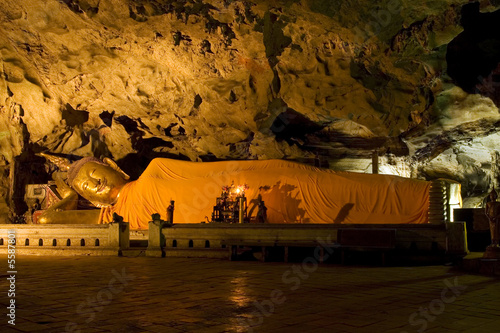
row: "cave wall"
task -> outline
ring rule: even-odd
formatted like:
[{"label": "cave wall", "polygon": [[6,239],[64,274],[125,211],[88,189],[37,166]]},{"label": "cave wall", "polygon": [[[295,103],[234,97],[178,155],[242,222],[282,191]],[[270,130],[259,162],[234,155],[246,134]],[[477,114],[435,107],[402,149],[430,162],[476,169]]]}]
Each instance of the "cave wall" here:
[{"label": "cave wall", "polygon": [[[28,209],[22,202],[25,184],[48,181],[50,170],[33,154],[45,150],[70,157],[83,156],[110,157],[136,178],[151,159],[159,156],[194,160],[287,158],[337,169],[369,172],[373,150],[382,157],[383,171],[424,178],[445,177],[462,181],[466,197],[482,196],[497,179],[498,98],[497,87],[498,71],[494,65],[497,47],[495,34],[488,34],[480,45],[492,60],[487,70],[477,64],[481,59],[469,54],[457,59],[463,43],[488,28],[477,24],[498,17],[499,3],[484,1],[476,7],[462,0],[420,1],[392,0],[373,3],[365,0],[345,1],[311,0],[266,1],[196,0],[3,0],[0,4],[0,148],[0,218],[5,219],[9,207],[17,215]],[[460,68],[472,68],[460,77]]]}]

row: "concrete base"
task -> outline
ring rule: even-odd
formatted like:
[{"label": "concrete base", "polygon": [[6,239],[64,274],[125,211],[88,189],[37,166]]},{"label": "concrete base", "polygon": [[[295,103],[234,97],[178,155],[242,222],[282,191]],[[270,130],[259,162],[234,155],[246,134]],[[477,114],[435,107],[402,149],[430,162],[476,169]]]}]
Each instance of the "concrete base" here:
[{"label": "concrete base", "polygon": [[459,268],[469,273],[500,276],[500,259],[494,259],[484,258],[484,253],[480,252],[473,252],[468,255],[464,257]]},{"label": "concrete base", "polygon": [[131,247],[127,249],[121,251],[121,256],[124,257],[142,257],[146,256],[147,247]]},{"label": "concrete base", "polygon": [[[74,246],[72,247],[59,246],[51,247],[23,246],[25,247],[16,247],[16,255],[26,255],[49,256],[116,256],[120,255],[121,251],[119,247],[112,248],[110,247],[97,247],[93,246],[79,247]],[[0,253],[7,253],[4,251],[0,251]]]},{"label": "concrete base", "polygon": [[168,251],[164,251],[166,257],[172,257],[195,258],[201,258],[222,259],[230,259],[230,253],[228,249],[215,248],[209,249],[211,248],[178,248],[176,249],[168,249]]},{"label": "concrete base", "polygon": [[128,223],[114,223],[98,225],[60,224],[35,225],[15,224],[0,224],[0,254],[9,254],[11,250],[18,254],[22,255],[59,256],[73,256],[77,255],[88,256],[119,256],[121,252],[129,247],[129,227]]},{"label": "concrete base", "polygon": [[288,248],[302,247],[306,248],[331,249],[338,248],[355,251],[360,249],[381,252],[394,252],[407,255],[440,255],[442,261],[446,257],[464,257],[467,253],[465,224],[461,222],[445,223],[438,225],[405,225],[393,224],[367,225],[351,224],[347,225],[323,224],[227,224],[220,223],[182,224],[175,224],[165,227],[161,222],[155,221],[149,223],[149,238],[147,256],[223,258],[233,258],[238,256],[228,249],[240,247],[262,248],[265,262],[266,249],[284,250],[282,258],[287,262]]},{"label": "concrete base", "polygon": [[499,246],[495,246],[491,245],[487,247],[486,250],[483,255],[483,258],[488,259],[500,259],[500,248]]}]

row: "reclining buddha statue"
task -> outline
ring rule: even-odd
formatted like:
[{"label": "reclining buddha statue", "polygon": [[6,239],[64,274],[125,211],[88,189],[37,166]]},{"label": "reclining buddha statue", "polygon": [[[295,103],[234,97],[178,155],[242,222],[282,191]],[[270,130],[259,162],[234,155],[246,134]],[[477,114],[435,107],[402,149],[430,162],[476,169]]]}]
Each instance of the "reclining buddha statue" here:
[{"label": "reclining buddha statue", "polygon": [[[50,155],[42,155],[56,164],[68,175],[64,180],[61,173],[55,173],[56,184],[62,187],[63,199],[53,206],[49,207],[39,219],[40,223],[110,223],[114,212],[130,223],[130,229],[146,229],[153,213],[159,213],[164,220],[171,201],[175,201],[175,223],[199,223],[208,219],[222,187],[232,184],[244,184],[247,189],[245,194],[249,201],[249,217],[256,216],[259,202],[264,201],[267,208],[267,222],[272,223],[348,223],[393,224],[428,223],[430,182],[390,175],[364,174],[323,169],[285,160],[250,160],[238,161],[194,162],[160,158],[153,159],[138,180],[130,180],[128,175],[119,168],[115,162],[107,158],[103,160],[87,157],[70,164],[68,160]],[[85,211],[75,210],[78,194],[102,209]]]}]

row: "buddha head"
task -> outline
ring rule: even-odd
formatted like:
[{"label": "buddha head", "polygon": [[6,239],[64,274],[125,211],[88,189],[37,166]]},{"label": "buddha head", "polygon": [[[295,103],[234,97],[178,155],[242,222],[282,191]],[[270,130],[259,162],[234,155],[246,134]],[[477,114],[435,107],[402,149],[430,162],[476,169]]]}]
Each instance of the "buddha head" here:
[{"label": "buddha head", "polygon": [[68,160],[59,158],[58,162],[50,155],[43,154],[43,156],[55,163],[62,170],[68,173],[67,183],[80,195],[91,202],[98,207],[112,206],[118,199],[120,191],[129,180],[129,176],[119,168],[117,164],[112,160],[106,157],[102,160],[92,157],[86,157],[70,164]]}]

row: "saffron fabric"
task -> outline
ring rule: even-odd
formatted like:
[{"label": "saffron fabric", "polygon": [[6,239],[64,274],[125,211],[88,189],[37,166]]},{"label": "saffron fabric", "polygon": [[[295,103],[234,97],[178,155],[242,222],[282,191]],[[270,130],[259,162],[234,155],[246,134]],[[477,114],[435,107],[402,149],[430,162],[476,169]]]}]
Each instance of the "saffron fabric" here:
[{"label": "saffron fabric", "polygon": [[157,158],[152,161],[144,172],[138,179],[127,184],[122,190],[116,204],[112,207],[102,209],[100,223],[112,222],[112,215],[114,211],[130,223],[130,229],[147,229],[152,214],[159,213],[162,219],[166,219],[166,211],[171,199],[175,201],[174,223],[199,223],[210,219],[217,197],[221,194],[223,186],[248,184],[246,192],[249,216],[256,217],[259,200],[266,202],[268,223],[315,223],[362,224],[420,224],[428,222],[429,199],[430,182],[390,175],[382,175],[345,172],[323,169],[285,160],[265,160],[202,162],[194,162]]}]

